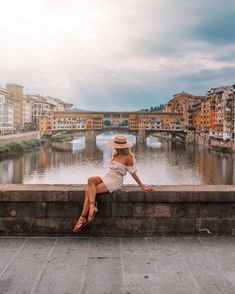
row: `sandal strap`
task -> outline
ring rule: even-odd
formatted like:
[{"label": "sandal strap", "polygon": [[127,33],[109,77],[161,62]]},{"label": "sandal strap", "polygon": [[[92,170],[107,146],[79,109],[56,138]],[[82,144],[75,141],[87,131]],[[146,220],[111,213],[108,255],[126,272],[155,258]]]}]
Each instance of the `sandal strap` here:
[{"label": "sandal strap", "polygon": [[[91,206],[97,206],[97,201],[90,202],[90,204]],[[92,204],[92,205],[91,204]],[[94,204],[94,205],[93,205]]]}]

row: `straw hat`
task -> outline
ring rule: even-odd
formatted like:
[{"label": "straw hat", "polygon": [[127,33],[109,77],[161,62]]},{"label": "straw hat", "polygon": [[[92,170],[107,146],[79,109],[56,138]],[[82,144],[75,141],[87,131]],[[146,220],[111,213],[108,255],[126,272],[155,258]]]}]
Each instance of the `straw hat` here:
[{"label": "straw hat", "polygon": [[127,141],[126,137],[122,135],[119,135],[115,136],[115,138],[108,141],[108,145],[111,147],[115,148],[116,149],[121,149],[128,148],[132,147],[132,144],[128,142]]}]

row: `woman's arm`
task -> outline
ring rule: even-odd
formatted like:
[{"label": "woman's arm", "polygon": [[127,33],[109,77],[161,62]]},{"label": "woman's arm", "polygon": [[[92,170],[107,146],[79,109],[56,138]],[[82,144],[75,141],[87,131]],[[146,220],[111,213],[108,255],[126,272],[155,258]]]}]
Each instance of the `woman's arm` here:
[{"label": "woman's arm", "polygon": [[[153,191],[153,189],[145,186],[141,181],[136,172],[136,170],[134,170],[132,174],[132,171],[131,174],[134,179],[138,184],[141,188],[142,190],[147,192],[148,191]],[[127,161],[127,166],[129,167],[134,165],[134,161],[132,156],[128,156]]]},{"label": "woman's arm", "polygon": [[136,173],[135,173],[133,174],[132,175],[132,176],[138,184],[142,189],[142,190],[147,192],[148,191],[153,191],[153,189],[145,186],[144,184],[143,186],[143,184]]}]

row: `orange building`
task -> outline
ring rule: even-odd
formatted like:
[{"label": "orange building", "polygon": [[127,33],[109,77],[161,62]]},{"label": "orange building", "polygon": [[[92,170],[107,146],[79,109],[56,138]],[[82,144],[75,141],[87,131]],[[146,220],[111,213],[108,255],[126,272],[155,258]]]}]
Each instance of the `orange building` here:
[{"label": "orange building", "polygon": [[192,94],[185,92],[181,92],[179,93],[174,95],[172,99],[166,104],[163,110],[163,112],[179,113],[183,115],[183,123],[185,127],[186,130],[192,130],[195,128],[194,121],[194,113],[193,115],[194,109],[194,105],[199,103],[205,97],[203,96],[196,96]]},{"label": "orange building", "polygon": [[201,107],[201,103],[198,103],[194,105],[193,119],[193,123],[195,130],[195,131],[200,132],[201,132],[202,124]]}]

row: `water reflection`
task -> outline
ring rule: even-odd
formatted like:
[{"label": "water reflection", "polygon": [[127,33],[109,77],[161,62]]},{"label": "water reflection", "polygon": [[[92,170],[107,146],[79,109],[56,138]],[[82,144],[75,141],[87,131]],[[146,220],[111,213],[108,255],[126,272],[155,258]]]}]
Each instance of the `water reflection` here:
[{"label": "water reflection", "polygon": [[[161,142],[157,139],[153,137],[149,137],[146,144],[136,143],[135,137],[131,135],[127,135],[129,140],[133,145],[132,150],[137,160],[138,173],[144,183],[151,184],[234,184],[235,180],[234,175],[234,154],[220,152],[209,150],[203,146],[183,145],[173,142]],[[18,158],[0,161],[0,183],[58,183],[75,184],[86,183],[88,177],[92,175],[99,175],[105,173],[108,168],[108,162],[112,155],[112,151],[107,144],[107,140],[115,134],[107,133],[97,137],[96,143],[86,143],[84,136],[71,142],[54,143],[50,148],[42,148],[36,152],[27,153]],[[129,174],[125,179],[125,184],[135,183]]]}]

